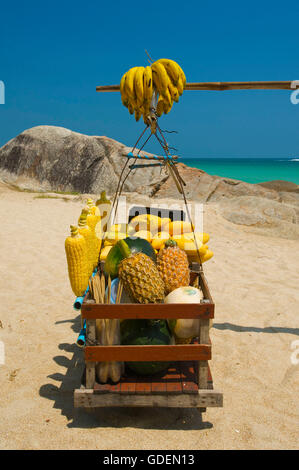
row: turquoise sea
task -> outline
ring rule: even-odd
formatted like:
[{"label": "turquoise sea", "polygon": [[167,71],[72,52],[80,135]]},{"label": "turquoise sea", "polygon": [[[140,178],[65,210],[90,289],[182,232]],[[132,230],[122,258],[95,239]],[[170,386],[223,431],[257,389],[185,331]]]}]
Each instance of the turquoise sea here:
[{"label": "turquoise sea", "polygon": [[299,184],[299,157],[297,158],[212,158],[181,158],[179,161],[191,167],[199,168],[210,174],[241,180],[251,183],[257,183],[274,180],[284,180]]}]

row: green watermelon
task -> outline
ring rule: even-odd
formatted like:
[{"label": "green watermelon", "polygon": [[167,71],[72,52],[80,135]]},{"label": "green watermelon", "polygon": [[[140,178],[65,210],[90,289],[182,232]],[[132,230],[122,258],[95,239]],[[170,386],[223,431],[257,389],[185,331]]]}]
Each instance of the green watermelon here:
[{"label": "green watermelon", "polygon": [[[122,321],[120,326],[121,330],[121,344],[126,345],[167,345],[171,343],[171,334],[168,328],[167,322],[164,320],[154,320],[139,319],[135,320],[126,320]],[[131,370],[139,375],[151,375],[163,371],[169,367],[169,363],[165,362],[129,362],[125,364]]]}]

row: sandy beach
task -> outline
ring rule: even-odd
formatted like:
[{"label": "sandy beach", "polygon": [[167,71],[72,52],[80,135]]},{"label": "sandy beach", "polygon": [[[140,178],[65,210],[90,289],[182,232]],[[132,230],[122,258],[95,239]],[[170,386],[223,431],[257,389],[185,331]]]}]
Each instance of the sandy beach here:
[{"label": "sandy beach", "polygon": [[2,228],[0,236],[0,275],[1,279],[0,338],[5,347],[5,364],[0,365],[0,449],[259,449],[298,449],[299,427],[299,352],[296,365],[291,363],[292,343],[299,340],[298,316],[299,286],[299,241],[253,233],[229,222],[217,214],[213,205],[205,206],[204,228],[211,236],[209,244],[215,257],[203,266],[216,307],[214,325],[210,333],[213,345],[211,367],[215,388],[224,393],[224,408],[210,408],[202,415],[195,409],[159,409],[103,409],[93,415],[73,408],[73,390],[79,386],[83,365],[82,352],[75,344],[80,327],[80,316],[72,307],[74,296],[69,286],[64,249],[64,242],[70,224],[76,222],[83,203],[74,196],[53,195],[49,197],[35,193],[15,191],[0,183],[0,212],[2,216]]}]

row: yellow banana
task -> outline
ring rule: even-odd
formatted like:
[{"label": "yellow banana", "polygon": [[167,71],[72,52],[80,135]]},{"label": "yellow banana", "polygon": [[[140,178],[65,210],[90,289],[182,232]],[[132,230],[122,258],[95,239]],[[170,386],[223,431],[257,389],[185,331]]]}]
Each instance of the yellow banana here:
[{"label": "yellow banana", "polygon": [[153,73],[153,80],[159,94],[165,95],[168,90],[168,85],[170,81],[169,77],[164,67],[161,63],[157,62],[156,62],[151,65]]},{"label": "yellow banana", "polygon": [[139,107],[141,108],[136,108],[135,111],[135,118],[136,122],[138,122],[140,118],[143,113],[143,107]]},{"label": "yellow banana", "polygon": [[180,76],[182,80],[183,86],[184,89],[186,85],[186,78],[185,74],[180,66],[178,65],[179,70],[180,72]]},{"label": "yellow banana", "polygon": [[128,97],[126,93],[125,94],[124,86],[126,78],[126,72],[122,77],[120,83],[120,87],[121,99],[124,106],[128,107]]},{"label": "yellow banana", "polygon": [[171,81],[170,82],[168,86],[168,89],[170,93],[172,101],[178,102],[179,100],[179,95],[180,97],[178,90],[176,86],[175,87]]},{"label": "yellow banana", "polygon": [[177,83],[179,79],[180,75],[179,65],[174,61],[169,59],[160,59],[156,62],[161,63],[162,63],[167,73],[171,79],[174,85],[177,86]]},{"label": "yellow banana", "polygon": [[174,85],[178,87],[180,95],[183,93],[183,89],[185,88],[186,84],[186,78],[184,73],[182,69],[178,63],[172,60],[168,59],[160,59],[156,62],[161,63],[162,63],[165,69],[172,81]]},{"label": "yellow banana", "polygon": [[150,104],[151,102],[153,92],[152,75],[152,70],[150,66],[146,66],[143,73],[143,82],[144,96],[144,100],[145,102]]},{"label": "yellow banana", "polygon": [[144,98],[144,90],[143,79],[144,67],[138,67],[134,75],[134,88],[136,96],[137,102],[137,104],[140,108],[143,104]]},{"label": "yellow banana", "polygon": [[132,99],[130,100],[136,101],[136,96],[134,88],[134,79],[136,71],[138,68],[139,67],[134,67],[130,69],[129,69],[126,74],[126,79],[124,85],[124,90],[128,97]]},{"label": "yellow banana", "polygon": [[144,69],[143,78],[144,100],[143,109],[144,107],[143,115],[143,119],[145,124],[148,124],[148,117],[150,114],[150,109],[153,92],[152,70],[150,66],[148,66]]},{"label": "yellow banana", "polygon": [[180,75],[177,85],[177,89],[179,93],[180,97],[183,93],[184,87],[182,78]]},{"label": "yellow banana", "polygon": [[173,102],[168,86],[167,88],[164,94],[163,93],[164,100],[168,105],[172,107]]},{"label": "yellow banana", "polygon": [[158,101],[156,109],[157,116],[159,117],[163,114],[164,110],[164,100],[162,95],[160,95]]},{"label": "yellow banana", "polygon": [[128,109],[130,114],[132,115],[134,113],[134,109],[135,109],[132,103],[130,101],[128,104]]},{"label": "yellow banana", "polygon": [[173,103],[172,99],[170,103],[164,99],[163,102],[163,110],[165,114],[168,114],[170,110],[171,110],[173,105]]}]

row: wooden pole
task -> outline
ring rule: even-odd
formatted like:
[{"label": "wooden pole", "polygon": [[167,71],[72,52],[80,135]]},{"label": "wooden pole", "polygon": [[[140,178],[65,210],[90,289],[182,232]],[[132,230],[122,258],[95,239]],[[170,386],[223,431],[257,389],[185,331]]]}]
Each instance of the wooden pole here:
[{"label": "wooden pole", "polygon": [[[292,81],[258,81],[236,82],[205,82],[187,83],[185,89],[188,90],[215,90],[219,91],[228,90],[249,89],[264,90],[273,90],[278,89],[293,90],[299,87],[299,80],[294,80]],[[103,86],[97,86],[96,89],[97,92],[116,92],[120,91],[120,85],[105,85]]]}]

